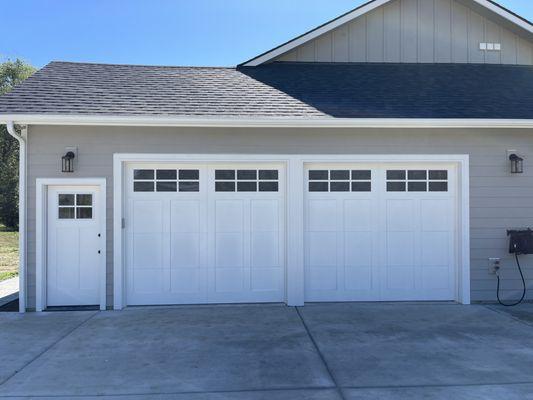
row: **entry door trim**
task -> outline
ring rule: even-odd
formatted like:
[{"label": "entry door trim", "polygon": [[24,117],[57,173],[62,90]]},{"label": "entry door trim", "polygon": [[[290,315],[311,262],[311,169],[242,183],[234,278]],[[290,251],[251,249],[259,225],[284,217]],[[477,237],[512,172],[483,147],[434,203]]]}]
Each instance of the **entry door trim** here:
[{"label": "entry door trim", "polygon": [[48,186],[95,186],[99,187],[97,203],[100,208],[99,213],[99,219],[101,239],[101,252],[103,256],[100,259],[99,271],[100,283],[99,288],[100,310],[106,310],[106,262],[107,258],[106,247],[106,178],[38,178],[36,181],[36,311],[40,312],[47,308],[46,300],[47,277],[47,238],[48,226],[47,222],[48,206]]}]

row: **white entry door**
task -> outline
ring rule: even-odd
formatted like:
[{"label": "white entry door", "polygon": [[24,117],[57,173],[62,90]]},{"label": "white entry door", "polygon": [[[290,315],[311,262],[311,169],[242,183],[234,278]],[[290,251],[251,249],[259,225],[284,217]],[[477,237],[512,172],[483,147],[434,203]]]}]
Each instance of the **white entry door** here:
[{"label": "white entry door", "polygon": [[99,186],[48,186],[47,237],[46,300],[47,306],[100,305],[100,267],[103,256],[101,244],[101,211],[99,201]]},{"label": "white entry door", "polygon": [[327,164],[323,165],[308,165],[305,190],[306,194],[305,273],[306,301],[454,300],[456,296],[455,274],[456,268],[456,173],[454,165],[412,164]]},{"label": "white entry door", "polygon": [[126,238],[126,302],[131,305],[254,302],[282,302],[285,298],[284,224],[285,210],[284,169],[281,165],[261,164],[132,164],[127,167],[127,211],[125,220]]}]

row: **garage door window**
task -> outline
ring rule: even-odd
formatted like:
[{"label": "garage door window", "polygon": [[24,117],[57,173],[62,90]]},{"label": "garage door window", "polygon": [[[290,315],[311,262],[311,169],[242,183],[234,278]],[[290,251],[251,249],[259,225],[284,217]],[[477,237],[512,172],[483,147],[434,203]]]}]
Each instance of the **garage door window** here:
[{"label": "garage door window", "polygon": [[134,192],[199,192],[199,170],[197,169],[147,169],[136,169],[134,172]]},{"label": "garage door window", "polygon": [[448,170],[387,170],[387,181],[386,186],[388,192],[448,192]]},{"label": "garage door window", "polygon": [[371,170],[309,170],[308,179],[309,177],[309,192],[371,192]]},{"label": "garage door window", "polygon": [[221,169],[219,170],[215,170],[215,192],[278,192],[279,188],[279,174],[278,170],[258,170],[254,169],[232,170]]}]

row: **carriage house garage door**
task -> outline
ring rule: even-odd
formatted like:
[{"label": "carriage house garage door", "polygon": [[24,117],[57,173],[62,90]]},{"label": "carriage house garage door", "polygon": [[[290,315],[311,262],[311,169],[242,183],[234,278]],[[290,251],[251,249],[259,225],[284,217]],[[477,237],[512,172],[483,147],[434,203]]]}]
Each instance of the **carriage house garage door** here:
[{"label": "carriage house garage door", "polygon": [[285,225],[285,171],[281,165],[269,164],[198,164],[129,164],[126,170],[126,300],[129,305],[220,303],[241,302],[283,302],[285,298],[285,264],[284,257]]},{"label": "carriage house garage door", "polygon": [[456,298],[456,200],[456,169],[453,165],[421,164],[336,164],[309,164],[306,169],[305,188],[305,301],[452,300]]}]

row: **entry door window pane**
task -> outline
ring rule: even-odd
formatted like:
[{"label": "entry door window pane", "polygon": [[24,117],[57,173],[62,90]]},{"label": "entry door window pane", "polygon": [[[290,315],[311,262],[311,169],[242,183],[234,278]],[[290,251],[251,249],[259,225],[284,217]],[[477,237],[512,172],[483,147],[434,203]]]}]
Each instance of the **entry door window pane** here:
[{"label": "entry door window pane", "polygon": [[58,204],[61,206],[71,206],[75,205],[75,198],[74,194],[59,194],[58,200]]},{"label": "entry door window pane", "polygon": [[92,219],[92,208],[90,207],[80,207],[76,209],[76,218],[79,219]]},{"label": "entry door window pane", "polygon": [[58,194],[58,219],[93,219],[93,194],[66,194]]},{"label": "entry door window pane", "polygon": [[61,219],[74,219],[75,217],[75,207],[60,207],[58,210],[58,218]]}]

